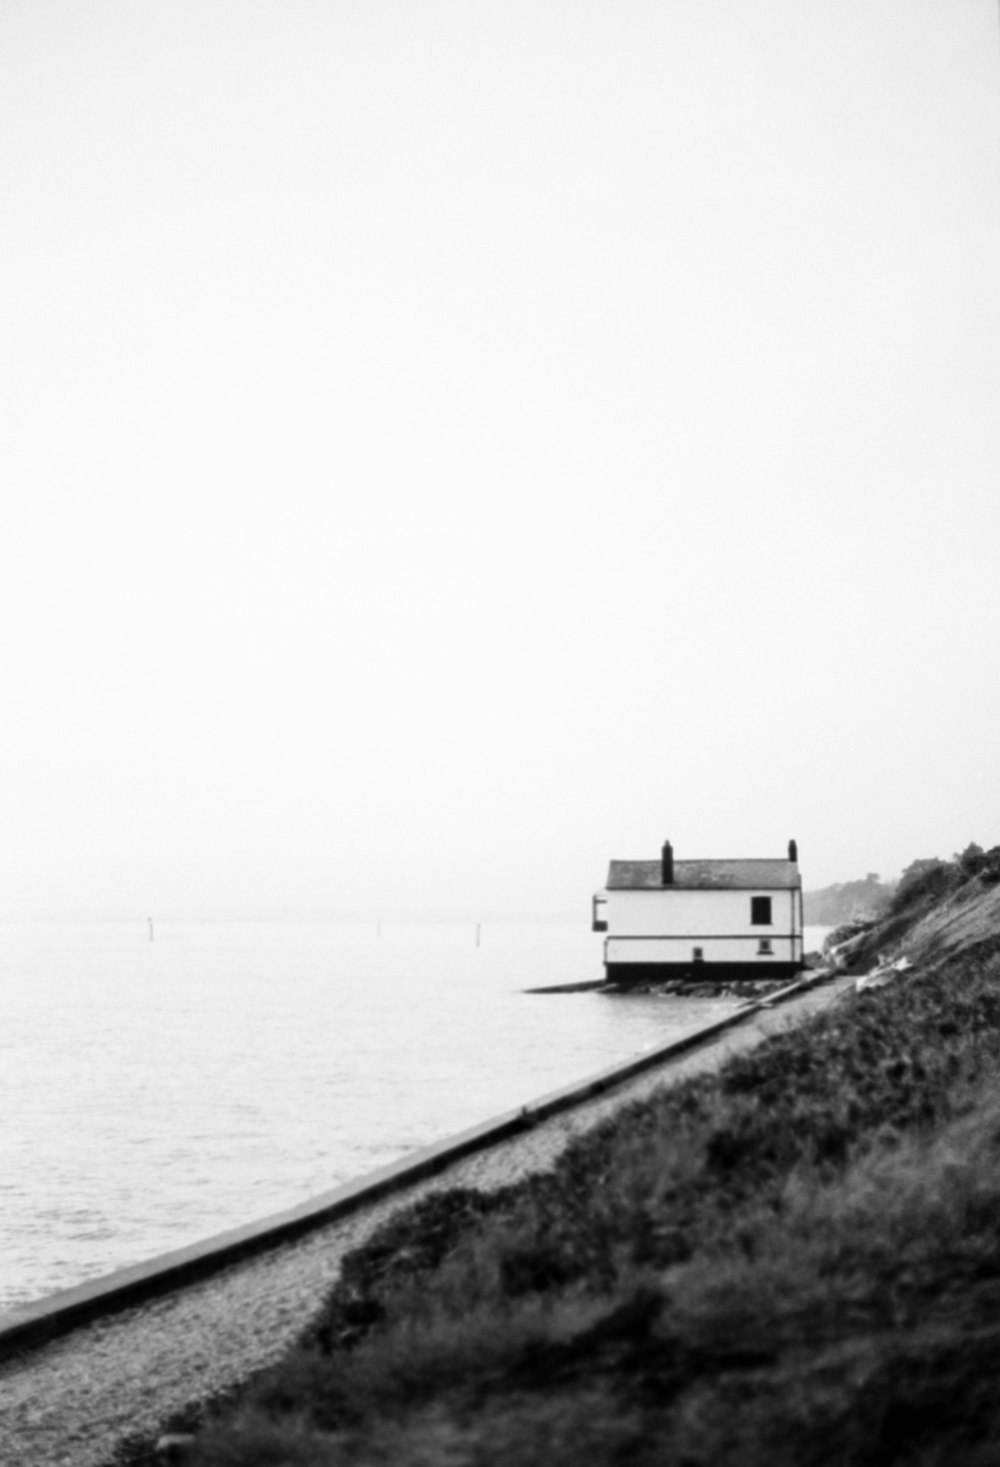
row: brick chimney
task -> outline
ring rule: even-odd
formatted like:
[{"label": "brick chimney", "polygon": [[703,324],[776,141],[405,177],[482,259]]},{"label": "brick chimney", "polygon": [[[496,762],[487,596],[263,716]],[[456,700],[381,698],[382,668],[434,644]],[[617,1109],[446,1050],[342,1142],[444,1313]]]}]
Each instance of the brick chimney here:
[{"label": "brick chimney", "polygon": [[797,863],[798,859],[797,842],[793,839],[788,842],[788,860],[792,863]]},{"label": "brick chimney", "polygon": [[661,883],[665,886],[672,885],[674,881],[673,850],[671,843],[667,840],[662,847],[661,870]]}]

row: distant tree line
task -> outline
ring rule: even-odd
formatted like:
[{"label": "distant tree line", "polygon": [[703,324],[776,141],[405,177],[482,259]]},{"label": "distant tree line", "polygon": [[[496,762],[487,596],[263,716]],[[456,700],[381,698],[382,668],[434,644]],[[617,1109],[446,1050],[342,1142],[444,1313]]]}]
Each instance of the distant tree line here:
[{"label": "distant tree line", "polygon": [[878,873],[869,872],[864,878],[837,884],[819,890],[804,893],[804,918],[807,925],[836,926],[857,919],[877,917],[886,910],[894,894],[895,884],[882,882]]},{"label": "distant tree line", "polygon": [[882,882],[877,873],[869,873],[863,878],[804,893],[804,912],[806,924],[832,926],[882,916],[891,906],[894,911],[929,893],[942,896],[976,878],[984,884],[1000,884],[1000,845],[987,850],[973,842],[949,861],[935,857],[914,860],[902,873],[898,882]]}]

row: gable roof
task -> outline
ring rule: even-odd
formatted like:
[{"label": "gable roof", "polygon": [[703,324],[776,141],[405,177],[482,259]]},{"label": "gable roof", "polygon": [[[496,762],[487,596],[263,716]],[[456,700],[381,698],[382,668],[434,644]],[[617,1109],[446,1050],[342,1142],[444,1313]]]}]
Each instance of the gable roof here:
[{"label": "gable roof", "polygon": [[797,864],[785,859],[753,859],[675,860],[673,864],[674,879],[671,886],[663,887],[661,859],[633,861],[611,860],[606,887],[610,890],[733,889],[753,889],[770,890],[799,888],[801,881]]}]

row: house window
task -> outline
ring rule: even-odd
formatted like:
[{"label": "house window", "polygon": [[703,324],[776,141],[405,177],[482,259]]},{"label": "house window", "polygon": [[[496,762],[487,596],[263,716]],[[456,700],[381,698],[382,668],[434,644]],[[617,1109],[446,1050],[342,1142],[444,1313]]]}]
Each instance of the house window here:
[{"label": "house window", "polygon": [[758,947],[757,951],[758,955],[773,955],[773,945],[771,939],[760,939],[758,942]]},{"label": "house window", "polygon": [[704,957],[704,951],[703,947],[697,946],[693,948],[693,961],[703,961]]},{"label": "house window", "polygon": [[772,898],[768,896],[753,896],[751,900],[751,924],[756,925],[770,925],[772,921]]}]

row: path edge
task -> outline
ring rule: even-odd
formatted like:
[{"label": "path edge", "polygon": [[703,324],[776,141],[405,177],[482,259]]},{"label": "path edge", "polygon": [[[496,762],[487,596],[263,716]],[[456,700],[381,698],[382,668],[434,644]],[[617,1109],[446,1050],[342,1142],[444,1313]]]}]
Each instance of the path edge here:
[{"label": "path edge", "polygon": [[199,1282],[231,1266],[295,1240],[446,1170],[451,1164],[518,1135],[538,1123],[614,1089],[638,1075],[715,1040],[759,1012],[786,1001],[830,978],[828,970],[813,970],[783,988],[744,1005],[722,1019],[685,1032],[668,1043],[549,1093],[405,1156],[401,1159],[283,1210],[41,1298],[0,1316],[0,1359],[30,1349],[142,1303]]}]

